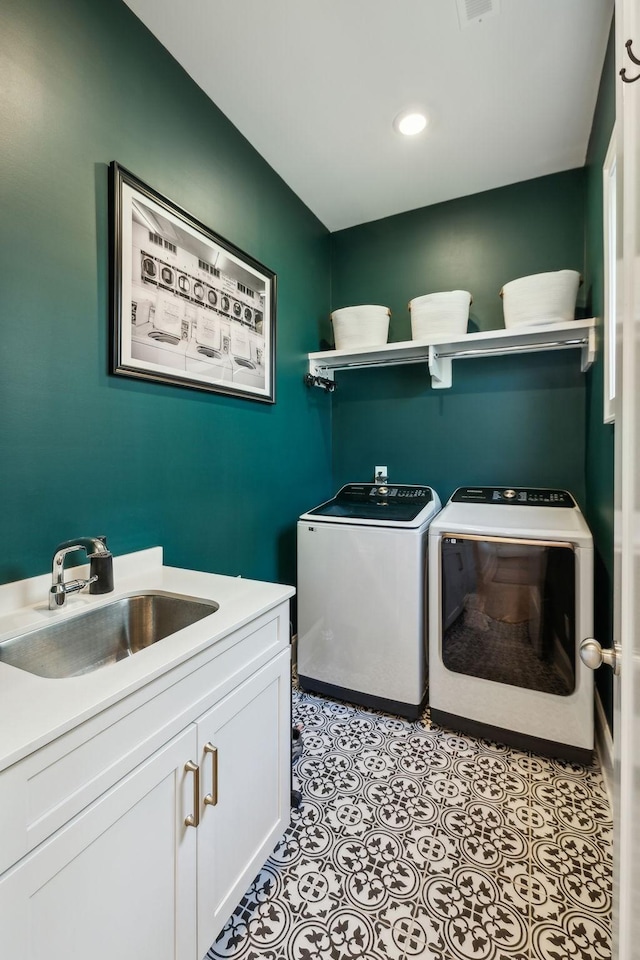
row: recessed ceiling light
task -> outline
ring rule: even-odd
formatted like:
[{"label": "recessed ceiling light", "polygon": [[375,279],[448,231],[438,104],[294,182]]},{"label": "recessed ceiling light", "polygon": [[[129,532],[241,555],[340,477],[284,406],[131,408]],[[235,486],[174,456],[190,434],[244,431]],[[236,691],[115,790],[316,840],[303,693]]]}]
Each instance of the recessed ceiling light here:
[{"label": "recessed ceiling light", "polygon": [[418,134],[424,130],[427,125],[427,119],[424,113],[413,110],[407,110],[399,114],[395,119],[393,125],[396,131],[406,136],[413,136]]}]

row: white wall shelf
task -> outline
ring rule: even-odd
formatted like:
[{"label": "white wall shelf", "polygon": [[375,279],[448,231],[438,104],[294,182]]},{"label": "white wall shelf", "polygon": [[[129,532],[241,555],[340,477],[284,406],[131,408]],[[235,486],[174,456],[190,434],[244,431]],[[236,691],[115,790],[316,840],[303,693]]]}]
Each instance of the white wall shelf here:
[{"label": "white wall shelf", "polygon": [[594,361],[596,349],[596,318],[573,321],[526,326],[507,329],[503,328],[462,335],[454,338],[399,342],[361,349],[324,351],[309,354],[309,372],[305,378],[308,385],[316,385],[333,391],[335,370],[340,370],[420,363],[427,363],[433,388],[449,388],[452,384],[452,360],[459,359],[529,353],[565,349],[581,349],[581,372],[586,372]]}]

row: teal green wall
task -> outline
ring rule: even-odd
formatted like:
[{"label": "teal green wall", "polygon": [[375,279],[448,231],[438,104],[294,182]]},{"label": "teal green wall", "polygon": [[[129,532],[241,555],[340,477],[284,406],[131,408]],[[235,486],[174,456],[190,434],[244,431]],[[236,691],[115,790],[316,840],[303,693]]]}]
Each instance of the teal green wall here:
[{"label": "teal green wall", "polygon": [[[596,553],[595,635],[603,645],[612,645],[614,510],[614,426],[603,422],[603,357],[601,348],[587,379],[586,466],[587,518],[594,534]],[[607,51],[587,156],[586,173],[586,225],[585,282],[595,315],[602,318],[604,309],[603,197],[602,169],[615,121],[615,72],[614,31],[612,26]],[[595,675],[603,704],[610,720],[613,716],[613,678],[610,671],[600,669]],[[599,346],[603,345],[601,324],[599,330]]]},{"label": "teal green wall", "polygon": [[[252,577],[292,581],[295,574],[295,523],[298,513],[330,492],[330,419],[324,399],[303,386],[304,355],[317,347],[317,325],[329,308],[329,243],[327,231],[119,0],[2,0],[0,7],[0,313],[2,328],[0,387],[0,583],[47,571],[55,544],[72,536],[106,534],[116,555],[161,543],[168,563]],[[271,405],[108,376],[107,169],[113,158],[223,236],[278,273],[276,405]]]},{"label": "teal green wall", "polygon": [[[576,350],[559,353],[453,361],[453,388],[446,390],[432,390],[426,368],[413,366],[339,373],[333,401],[333,462],[335,483],[369,478],[375,464],[386,464],[396,481],[432,483],[444,501],[458,485],[492,483],[563,486],[573,491],[581,504],[585,505],[585,384]],[[574,170],[425,208],[332,234],[332,308],[363,302],[387,304],[391,309],[390,341],[410,339],[409,299],[429,292],[461,288],[473,294],[470,329],[491,329],[503,326],[500,288],[515,277],[562,268],[584,270],[584,170]],[[584,309],[584,291],[580,292],[579,306]]]},{"label": "teal green wall", "polygon": [[[336,233],[332,237],[119,0],[0,0],[0,313],[3,335],[0,356],[0,583],[47,571],[55,543],[76,535],[107,533],[115,554],[163,543],[168,563],[268,579],[295,579],[295,517],[342,482],[370,477],[374,464],[385,463],[396,480],[431,482],[445,500],[458,484],[503,482],[566,486],[575,492],[595,533],[598,566],[596,621],[602,638],[610,635],[613,522],[613,428],[602,425],[602,361],[584,378],[575,352],[454,362],[452,389],[433,391],[425,369],[414,366],[337,374],[338,390],[332,397],[302,385],[306,354],[330,339],[329,310],[350,303],[387,303],[393,311],[390,340],[410,338],[408,300],[429,291],[462,287],[472,291],[471,329],[492,329],[503,324],[498,289],[513,277],[565,266],[586,274],[578,305],[586,313],[602,314],[600,170],[615,112],[611,44],[605,66],[586,168],[479,194]],[[278,273],[277,404],[273,406],[108,376],[107,168],[113,159]]]}]

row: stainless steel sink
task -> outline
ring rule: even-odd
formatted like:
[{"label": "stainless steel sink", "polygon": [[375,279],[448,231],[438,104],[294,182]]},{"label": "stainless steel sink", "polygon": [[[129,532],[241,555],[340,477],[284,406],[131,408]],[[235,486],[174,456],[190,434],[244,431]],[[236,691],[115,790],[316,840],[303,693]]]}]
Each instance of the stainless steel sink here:
[{"label": "stainless steel sink", "polygon": [[45,678],[68,678],[84,674],[124,659],[215,612],[220,607],[216,602],[160,591],[140,591],[107,604],[46,625],[0,642],[0,661]]}]

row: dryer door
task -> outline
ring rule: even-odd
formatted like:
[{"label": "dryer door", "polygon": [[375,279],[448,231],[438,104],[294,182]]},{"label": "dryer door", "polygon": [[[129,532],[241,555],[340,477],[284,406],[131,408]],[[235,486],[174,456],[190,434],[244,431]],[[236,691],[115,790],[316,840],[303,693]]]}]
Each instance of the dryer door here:
[{"label": "dryer door", "polygon": [[441,539],[442,603],[442,661],[451,671],[515,686],[565,696],[573,693],[576,683],[576,564],[574,547],[571,543],[445,533]]}]

